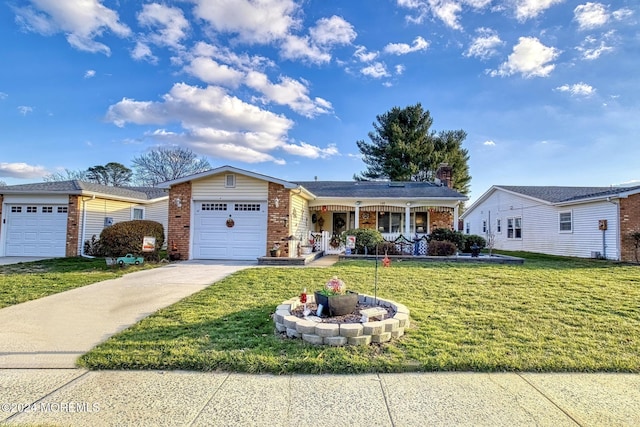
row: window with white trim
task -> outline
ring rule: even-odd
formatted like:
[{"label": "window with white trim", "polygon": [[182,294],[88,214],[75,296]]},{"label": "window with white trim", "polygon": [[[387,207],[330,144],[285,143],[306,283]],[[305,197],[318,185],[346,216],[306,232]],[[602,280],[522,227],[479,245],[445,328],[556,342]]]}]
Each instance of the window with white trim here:
[{"label": "window with white trim", "polygon": [[571,233],[572,231],[572,211],[567,211],[565,212],[559,212],[559,232],[562,233]]},{"label": "window with white trim", "polygon": [[483,220],[482,223],[482,231],[483,233],[487,233],[487,220]]},{"label": "window with white trim", "polygon": [[132,220],[143,220],[144,218],[144,214],[145,212],[143,207],[133,207],[132,210]]},{"label": "window with white trim", "polygon": [[471,223],[467,222],[465,224],[465,232],[466,234],[470,234],[470,224]]},{"label": "window with white trim", "polygon": [[236,184],[236,176],[233,174],[229,174],[225,175],[225,187],[228,188],[235,188]]},{"label": "window with white trim", "polygon": [[496,231],[497,233],[501,233],[501,219],[497,219],[496,222]]},{"label": "window with white trim", "polygon": [[512,239],[522,239],[522,217],[514,217],[512,218],[507,218],[507,238]]}]

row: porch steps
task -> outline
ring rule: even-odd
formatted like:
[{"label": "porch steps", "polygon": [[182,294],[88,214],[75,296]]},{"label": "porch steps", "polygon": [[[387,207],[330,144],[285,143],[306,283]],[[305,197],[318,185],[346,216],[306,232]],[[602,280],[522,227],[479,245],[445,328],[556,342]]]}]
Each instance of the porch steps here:
[{"label": "porch steps", "polygon": [[324,251],[318,251],[307,255],[303,255],[299,257],[258,257],[258,265],[281,266],[301,266],[306,265],[319,258],[324,256]]}]

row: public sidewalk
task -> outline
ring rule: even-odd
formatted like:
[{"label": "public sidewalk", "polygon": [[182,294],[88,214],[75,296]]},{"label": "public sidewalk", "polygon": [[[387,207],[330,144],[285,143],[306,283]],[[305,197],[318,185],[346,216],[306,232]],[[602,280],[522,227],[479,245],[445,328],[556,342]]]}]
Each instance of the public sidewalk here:
[{"label": "public sidewalk", "polygon": [[374,374],[351,376],[321,375],[290,375],[284,376],[213,373],[139,371],[89,371],[74,369],[70,370],[0,370],[0,424],[87,426],[287,426],[349,427],[356,426],[595,426],[640,426],[640,376],[629,374],[446,373]]}]

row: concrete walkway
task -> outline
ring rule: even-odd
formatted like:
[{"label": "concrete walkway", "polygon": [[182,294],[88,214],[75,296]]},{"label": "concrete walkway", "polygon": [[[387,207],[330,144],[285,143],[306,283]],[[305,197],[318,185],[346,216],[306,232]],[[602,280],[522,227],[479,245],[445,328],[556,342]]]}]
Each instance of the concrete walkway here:
[{"label": "concrete walkway", "polygon": [[297,426],[381,426],[636,426],[640,425],[640,376],[621,374],[571,374],[457,373],[373,374],[354,376],[319,375],[314,376],[294,375],[283,376],[216,373],[139,371],[89,371],[75,370],[0,370],[0,423],[29,425],[104,426]]},{"label": "concrete walkway", "polygon": [[31,301],[0,309],[0,368],[74,368],[76,359],[114,334],[132,325],[141,319],[194,293],[238,270],[254,266],[255,262],[186,261],[148,270],[138,271],[118,278],[101,282]]}]

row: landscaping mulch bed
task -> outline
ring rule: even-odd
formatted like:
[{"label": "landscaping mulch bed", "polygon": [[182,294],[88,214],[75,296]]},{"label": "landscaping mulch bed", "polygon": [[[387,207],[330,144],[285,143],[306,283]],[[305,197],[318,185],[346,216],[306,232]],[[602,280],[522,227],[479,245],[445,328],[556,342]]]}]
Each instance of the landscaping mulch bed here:
[{"label": "landscaping mulch bed", "polygon": [[[339,324],[348,323],[360,323],[362,316],[360,310],[371,308],[375,306],[358,303],[355,309],[352,313],[340,316],[335,316],[331,317],[327,316],[320,316],[323,323],[335,323]],[[300,306],[290,312],[292,315],[300,318],[304,318],[304,306]],[[317,308],[317,304],[313,303],[308,303],[307,308],[311,310],[311,315],[316,315]],[[393,317],[396,313],[392,308],[380,307],[385,309],[387,312],[385,319]]]}]

